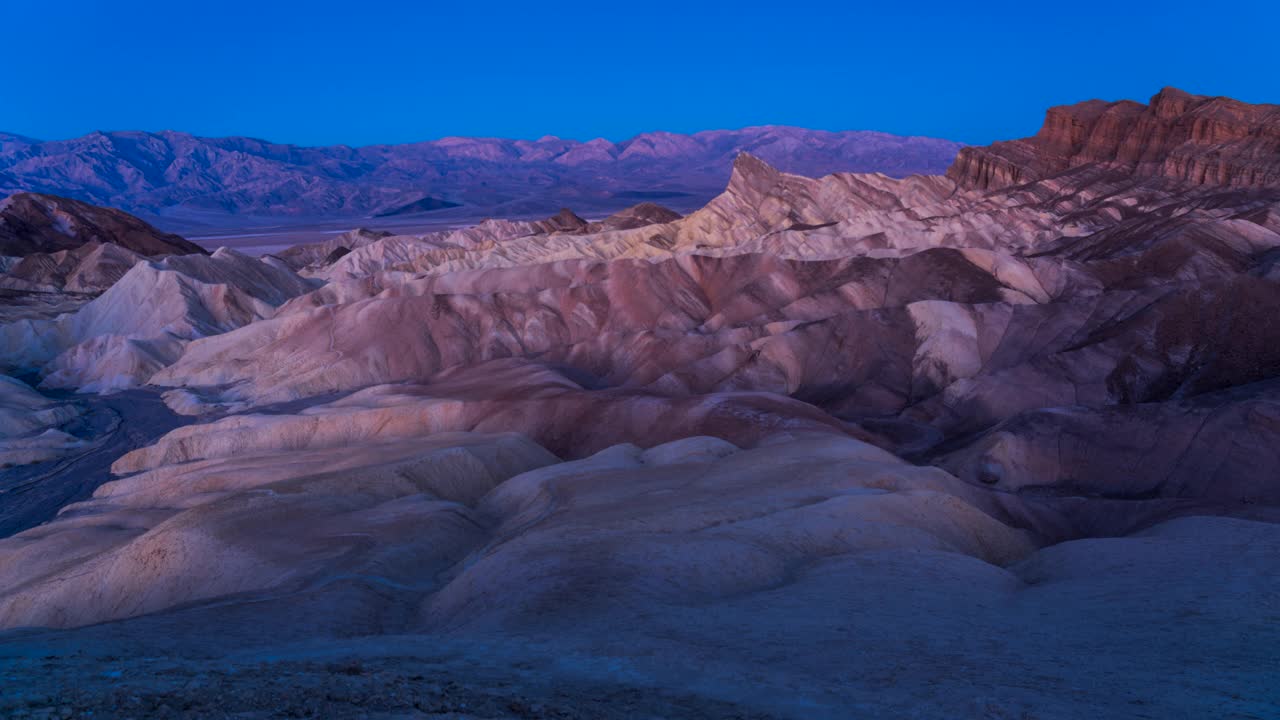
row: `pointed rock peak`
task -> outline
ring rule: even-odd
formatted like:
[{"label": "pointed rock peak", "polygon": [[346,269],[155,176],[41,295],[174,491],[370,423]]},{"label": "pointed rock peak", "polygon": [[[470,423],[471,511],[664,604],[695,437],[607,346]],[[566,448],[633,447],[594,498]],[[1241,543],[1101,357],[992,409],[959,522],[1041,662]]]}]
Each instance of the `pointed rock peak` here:
[{"label": "pointed rock peak", "polygon": [[729,191],[741,191],[753,188],[757,189],[775,184],[780,180],[782,173],[764,161],[746,152],[740,152],[736,157],[728,187]]},{"label": "pointed rock peak", "polygon": [[781,172],[763,160],[743,150],[736,156],[733,170],[735,174],[743,174],[752,175],[769,174],[776,175]]},{"label": "pointed rock peak", "polygon": [[575,230],[579,230],[584,228],[588,225],[587,221],[576,215],[570,208],[562,208],[557,214],[552,216],[545,221],[551,228],[558,231]]},{"label": "pointed rock peak", "polygon": [[1152,99],[1154,101],[1165,99],[1183,99],[1197,97],[1192,94],[1177,88],[1171,86],[1167,86],[1160,89]]},{"label": "pointed rock peak", "polygon": [[378,230],[374,230],[364,227],[358,227],[343,234],[343,237],[379,239],[393,235],[391,231]]},{"label": "pointed rock peak", "polygon": [[625,229],[632,229],[650,225],[670,223],[683,217],[681,214],[653,202],[644,202],[616,212],[599,222],[591,224],[590,231]]},{"label": "pointed rock peak", "polygon": [[1190,94],[1174,87],[1164,87],[1151,100],[1149,106],[1151,110],[1158,117],[1172,117],[1183,114],[1189,107],[1206,98]]},{"label": "pointed rock peak", "polygon": [[669,222],[680,219],[683,216],[677,212],[659,204],[652,202],[642,202],[628,209],[615,214],[620,216],[624,214],[634,217],[641,217],[651,219],[657,222]]}]

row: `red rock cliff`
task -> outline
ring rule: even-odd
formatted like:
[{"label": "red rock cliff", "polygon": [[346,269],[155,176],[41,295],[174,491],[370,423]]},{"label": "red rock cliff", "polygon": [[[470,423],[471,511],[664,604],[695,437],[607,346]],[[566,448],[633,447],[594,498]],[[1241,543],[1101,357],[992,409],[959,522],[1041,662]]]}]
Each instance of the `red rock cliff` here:
[{"label": "red rock cliff", "polygon": [[1129,171],[1138,177],[1163,177],[1192,184],[1240,187],[1280,186],[1280,105],[1251,105],[1228,98],[1199,96],[1165,87],[1146,105],[1131,101],[1107,102],[1096,100],[1051,108],[1040,131],[1034,137],[963,149],[946,175],[962,186],[988,191],[1041,179],[1079,166],[1100,163]]}]

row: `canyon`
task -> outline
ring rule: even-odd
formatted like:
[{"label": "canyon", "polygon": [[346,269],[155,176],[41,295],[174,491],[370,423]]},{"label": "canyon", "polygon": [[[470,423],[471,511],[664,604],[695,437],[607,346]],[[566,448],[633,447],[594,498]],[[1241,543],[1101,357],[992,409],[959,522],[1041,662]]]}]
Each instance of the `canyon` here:
[{"label": "canyon", "polygon": [[[848,172],[852,138],[802,151],[827,157],[810,165],[785,152],[800,135],[771,128],[750,148],[739,135],[641,136],[628,144],[446,140],[413,151],[435,169],[465,157],[495,162],[514,185],[538,185],[510,167],[600,165],[596,199],[566,209],[428,193],[499,210],[483,222],[413,234],[362,227],[257,257],[224,247],[209,252],[135,218],[47,195],[17,195],[3,203],[0,336],[0,671],[22,686],[0,696],[0,710],[15,716],[50,704],[100,716],[284,713],[330,717],[992,717],[996,718],[1269,717],[1280,711],[1276,670],[1280,584],[1280,108],[1163,89],[1149,103],[1093,101],[1051,109],[1035,137],[964,149],[890,140],[883,172]],[[163,148],[197,140],[163,134],[129,139],[163,162],[165,180],[69,193],[132,210],[219,205],[224,212],[334,211],[310,195],[237,189],[234,203],[184,187],[184,156]],[[382,149],[245,148],[227,139],[226,151],[349,174],[347,163],[377,165],[362,177],[419,173]],[[705,187],[659,180],[692,167],[721,191],[692,209],[619,188]],[[417,211],[437,204],[350,181],[362,189],[339,204],[355,213]],[[62,192],[72,187],[48,149],[26,167]],[[10,157],[33,152],[31,140],[0,140]]]}]

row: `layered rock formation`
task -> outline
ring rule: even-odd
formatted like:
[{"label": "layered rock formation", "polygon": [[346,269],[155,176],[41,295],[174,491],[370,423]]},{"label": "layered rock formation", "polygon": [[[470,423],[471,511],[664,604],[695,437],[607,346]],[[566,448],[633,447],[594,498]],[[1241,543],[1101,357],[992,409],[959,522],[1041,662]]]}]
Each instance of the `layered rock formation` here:
[{"label": "layered rock formation", "polygon": [[1198,96],[1167,87],[1154,96],[1147,106],[1131,101],[1108,102],[1093,100],[1049,109],[1042,129],[1031,138],[962,149],[947,176],[966,187],[993,190],[1033,182],[1081,167],[1101,165],[1144,178],[1162,178],[1195,186],[1238,187],[1274,187],[1280,185],[1280,105],[1250,105],[1229,98]]},{"label": "layered rock formation", "polygon": [[[852,706],[904,716],[1106,717],[1266,715],[1277,628],[1266,620],[1280,545],[1280,405],[1280,188],[1273,182],[1275,109],[1163,91],[1151,105],[1090,103],[1054,112],[1038,137],[963,153],[948,176],[791,175],[750,154],[737,157],[724,192],[685,217],[647,203],[592,223],[567,210],[541,221],[500,220],[417,236],[358,231],[259,260],[228,252],[141,262],[74,315],[0,325],[7,367],[82,392],[145,385],[191,422],[113,459],[114,480],[49,523],[0,541],[0,626],[93,627],[35,635],[32,658],[92,642],[140,659],[198,646],[210,656],[262,651],[276,663],[321,652],[430,657],[436,674],[483,662],[493,686],[532,666],[563,687],[597,681],[682,692],[703,702],[736,700],[784,717],[846,717]],[[685,147],[674,136],[636,145],[635,156]],[[489,156],[494,147],[457,141],[455,151]],[[388,713],[408,710],[382,692]],[[997,700],[971,697],[980,682]]]},{"label": "layered rock formation", "polygon": [[19,380],[0,374],[0,469],[49,460],[84,445],[84,441],[65,431],[64,427],[83,412],[74,403],[56,402],[43,396]]},{"label": "layered rock formation", "polygon": [[92,297],[106,290],[146,257],[207,253],[203,248],[176,235],[162,232],[142,220],[121,211],[54,196],[20,192],[0,202],[0,292],[6,292],[9,307],[0,316],[0,324],[16,319],[50,317],[75,308]]},{"label": "layered rock formation", "polygon": [[272,315],[276,306],[314,287],[286,267],[222,249],[210,256],[190,255],[137,263],[105,292],[76,311],[50,319],[23,319],[0,326],[0,344],[8,349],[0,364],[10,372],[40,371],[45,386],[75,388],[83,392],[103,392],[136,386],[176,359],[187,341],[221,333]]},{"label": "layered rock formation", "polygon": [[18,259],[0,277],[0,287],[12,290],[31,292],[94,294],[103,292],[126,274],[134,265],[143,260],[144,256],[119,245],[91,241],[72,249],[49,253],[34,253]]}]

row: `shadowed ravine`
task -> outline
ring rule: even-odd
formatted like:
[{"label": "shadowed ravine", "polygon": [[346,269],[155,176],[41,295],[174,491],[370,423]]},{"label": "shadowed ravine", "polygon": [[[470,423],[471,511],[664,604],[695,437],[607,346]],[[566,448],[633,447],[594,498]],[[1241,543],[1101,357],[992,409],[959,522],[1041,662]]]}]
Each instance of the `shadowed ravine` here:
[{"label": "shadowed ravine", "polygon": [[131,390],[107,396],[77,395],[67,391],[51,391],[45,394],[53,400],[69,399],[86,408],[85,414],[65,430],[89,440],[90,446],[54,460],[6,469],[0,472],[0,537],[6,537],[51,520],[65,505],[89,498],[98,487],[112,478],[110,466],[121,455],[149,444],[166,433],[191,421],[174,413],[165,406],[158,393],[148,390]]}]

